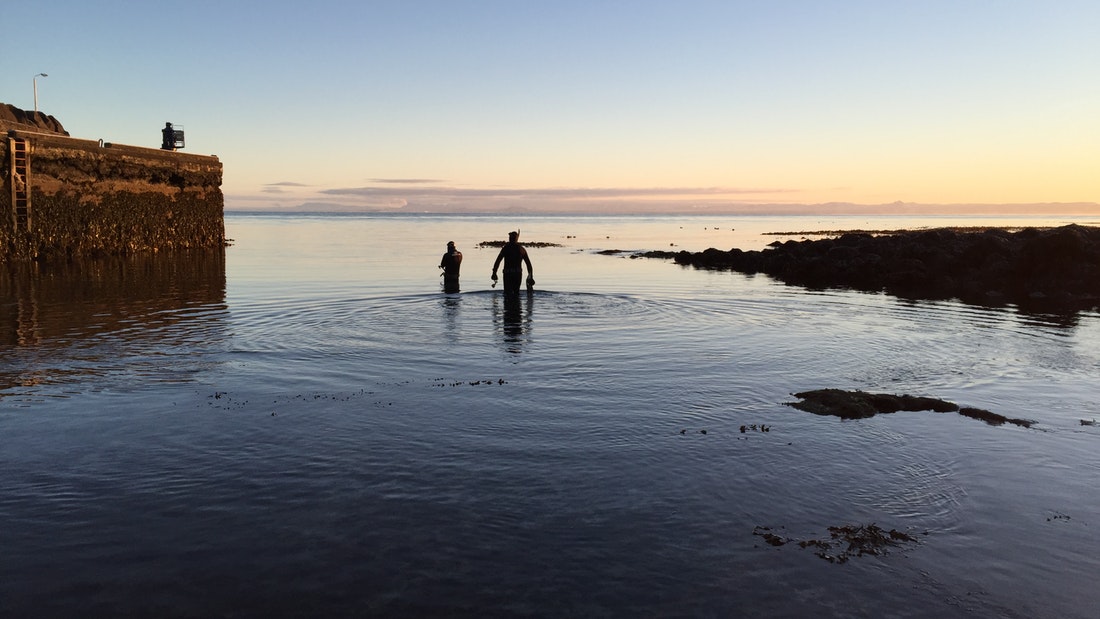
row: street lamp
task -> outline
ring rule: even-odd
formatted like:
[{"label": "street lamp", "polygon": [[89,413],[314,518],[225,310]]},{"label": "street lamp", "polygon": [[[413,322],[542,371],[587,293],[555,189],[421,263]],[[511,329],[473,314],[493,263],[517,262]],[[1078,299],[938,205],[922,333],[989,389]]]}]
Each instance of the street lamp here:
[{"label": "street lamp", "polygon": [[37,83],[37,77],[48,77],[48,75],[44,73],[39,73],[34,76],[32,80],[34,92],[34,109],[37,114],[38,111],[38,106]]}]

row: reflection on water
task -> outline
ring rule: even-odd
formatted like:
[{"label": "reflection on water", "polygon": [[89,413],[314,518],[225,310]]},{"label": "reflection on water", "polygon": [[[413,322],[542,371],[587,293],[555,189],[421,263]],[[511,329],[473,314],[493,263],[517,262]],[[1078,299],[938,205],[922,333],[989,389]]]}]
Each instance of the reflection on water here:
[{"label": "reflection on water", "polygon": [[30,263],[8,264],[0,273],[0,389],[48,383],[57,378],[109,372],[123,357],[156,348],[157,354],[222,339],[220,319],[225,313],[225,252],[218,250],[164,254],[86,259],[62,263]]},{"label": "reflection on water", "polygon": [[501,338],[503,349],[509,353],[520,353],[531,338],[529,333],[532,322],[535,294],[532,290],[519,294],[504,294],[493,297],[493,310],[495,327]]},{"label": "reflection on water", "polygon": [[443,277],[441,280],[444,293],[451,294],[456,294],[461,291],[460,284],[460,280],[457,278],[453,278]]},{"label": "reflection on water", "polygon": [[461,307],[461,295],[448,293],[442,298],[441,305],[445,322],[443,331],[444,337],[447,337],[450,342],[454,342],[459,326],[458,320]]}]

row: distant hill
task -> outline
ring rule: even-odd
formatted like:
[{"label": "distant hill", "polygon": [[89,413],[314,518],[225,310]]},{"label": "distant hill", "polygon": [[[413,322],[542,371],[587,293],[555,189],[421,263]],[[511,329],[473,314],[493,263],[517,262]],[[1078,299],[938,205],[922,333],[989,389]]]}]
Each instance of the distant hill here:
[{"label": "distant hill", "polygon": [[357,213],[428,214],[597,215],[635,214],[640,215],[790,215],[869,215],[938,216],[1100,216],[1100,205],[1094,202],[989,204],[925,204],[896,202],[883,204],[860,204],[841,202],[809,204],[791,203],[747,203],[714,201],[702,204],[698,201],[596,201],[584,202],[547,199],[533,199],[526,204],[500,203],[478,200],[449,199],[445,205],[430,199],[418,199],[411,191],[407,204],[396,208],[373,207],[339,202],[308,202],[295,205],[248,205],[232,204],[232,197],[227,198],[228,210],[245,211],[257,210],[290,213]]}]

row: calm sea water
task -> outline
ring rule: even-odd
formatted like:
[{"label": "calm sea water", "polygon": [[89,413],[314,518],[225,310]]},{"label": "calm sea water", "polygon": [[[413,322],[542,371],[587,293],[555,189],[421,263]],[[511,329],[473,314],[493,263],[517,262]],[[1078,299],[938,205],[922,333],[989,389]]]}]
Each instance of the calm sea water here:
[{"label": "calm sea water", "polygon": [[[234,244],[221,253],[82,262],[62,267],[12,268],[0,278],[0,617],[548,616],[1095,617],[1100,613],[1100,427],[1081,423],[1100,419],[1100,314],[1054,316],[843,291],[809,291],[742,274],[685,269],[665,261],[598,255],[597,250],[760,248],[778,238],[761,232],[952,225],[1059,225],[1063,220],[921,218],[285,216],[230,214],[226,223]],[[1033,428],[995,427],[950,413],[908,412],[848,422],[786,407],[793,392],[826,387],[931,396],[1037,422]],[[830,527],[873,524],[918,538],[886,553],[832,564],[795,543],[773,548],[754,529],[796,540],[828,540]],[[496,250],[475,247],[517,228],[525,241],[563,245],[530,249],[538,290],[507,300],[488,278]],[[465,253],[461,294],[442,294],[436,265],[450,239]]]}]

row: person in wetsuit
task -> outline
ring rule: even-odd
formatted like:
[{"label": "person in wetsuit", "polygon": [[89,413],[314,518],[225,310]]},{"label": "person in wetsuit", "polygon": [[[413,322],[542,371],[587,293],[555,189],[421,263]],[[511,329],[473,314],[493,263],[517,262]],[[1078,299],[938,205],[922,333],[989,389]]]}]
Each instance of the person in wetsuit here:
[{"label": "person in wetsuit", "polygon": [[175,133],[171,122],[166,122],[165,127],[162,131],[162,149],[167,150],[175,150]]},{"label": "person in wetsuit", "polygon": [[447,252],[443,255],[439,266],[442,272],[444,287],[444,291],[448,293],[459,292],[459,277],[460,267],[462,260],[462,253],[457,250],[454,242],[450,241],[447,245]]},{"label": "person in wetsuit", "polygon": [[502,247],[494,264],[491,279],[495,282],[498,278],[497,273],[500,262],[504,261],[504,290],[506,294],[518,294],[522,279],[522,267],[525,262],[528,274],[527,282],[529,290],[534,285],[533,268],[525,248],[518,243],[519,232],[514,231],[509,233],[509,241]]}]

